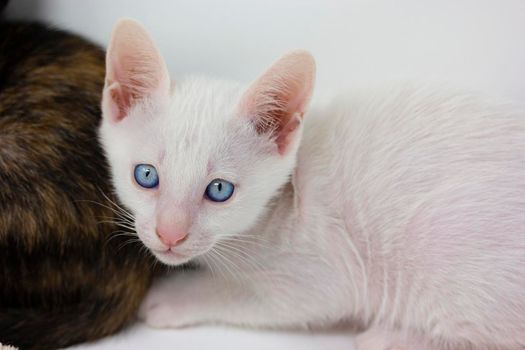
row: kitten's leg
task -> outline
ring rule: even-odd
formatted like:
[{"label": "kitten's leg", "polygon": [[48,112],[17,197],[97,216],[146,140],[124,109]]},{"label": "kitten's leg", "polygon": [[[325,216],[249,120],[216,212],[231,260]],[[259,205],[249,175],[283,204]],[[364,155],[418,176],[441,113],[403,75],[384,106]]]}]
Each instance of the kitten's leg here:
[{"label": "kitten's leg", "polygon": [[357,336],[355,343],[356,347],[356,350],[444,350],[435,346],[420,337],[393,331],[386,331],[375,328],[367,331]]},{"label": "kitten's leg", "polygon": [[[139,317],[151,326],[159,328],[166,327],[180,327],[202,323],[216,322],[240,325],[282,327],[290,326],[301,327],[316,321],[335,320],[341,319],[347,311],[340,307],[331,307],[341,305],[336,301],[337,295],[332,291],[344,288],[329,288],[325,285],[312,283],[312,277],[301,276],[301,271],[287,271],[285,266],[304,267],[305,272],[311,266],[280,264],[280,270],[271,273],[267,271],[243,271],[241,275],[225,278],[204,270],[186,272],[158,281],[152,288],[142,305]],[[335,283],[333,277],[329,271],[323,274],[332,280],[332,287]]]}]

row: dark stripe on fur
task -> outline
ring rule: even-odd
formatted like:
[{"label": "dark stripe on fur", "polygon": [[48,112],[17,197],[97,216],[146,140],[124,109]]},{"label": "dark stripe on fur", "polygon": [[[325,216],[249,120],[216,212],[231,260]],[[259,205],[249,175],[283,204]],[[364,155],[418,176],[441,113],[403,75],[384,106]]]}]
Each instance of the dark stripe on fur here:
[{"label": "dark stripe on fur", "polygon": [[151,258],[145,255],[139,244],[126,244],[129,237],[115,236],[117,225],[99,222],[116,218],[112,211],[91,201],[110,205],[102,193],[112,198],[107,164],[97,140],[97,129],[100,119],[100,100],[104,76],[104,52],[81,38],[37,24],[1,23],[0,27],[0,341],[28,349],[52,349],[98,338],[116,332],[132,320],[151,279]]}]

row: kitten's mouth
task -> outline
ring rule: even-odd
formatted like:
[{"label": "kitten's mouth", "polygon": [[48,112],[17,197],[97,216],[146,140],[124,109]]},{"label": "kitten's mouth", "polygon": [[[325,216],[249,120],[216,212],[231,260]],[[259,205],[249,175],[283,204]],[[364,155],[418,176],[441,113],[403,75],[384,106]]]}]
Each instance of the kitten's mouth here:
[{"label": "kitten's mouth", "polygon": [[146,245],[150,251],[157,259],[165,264],[174,266],[183,264],[207,252],[211,247],[211,246],[200,244],[191,244],[193,245],[181,247],[177,246],[167,246],[163,245],[155,247],[150,247]]},{"label": "kitten's mouth", "polygon": [[180,259],[184,259],[188,258],[187,256],[179,253],[175,251],[170,247],[167,248],[163,250],[151,250],[157,255],[169,257]]},{"label": "kitten's mouth", "polygon": [[172,248],[167,248],[162,250],[151,249],[156,258],[165,264],[174,266],[184,264],[190,260],[195,256],[191,255],[182,254],[173,250]]}]

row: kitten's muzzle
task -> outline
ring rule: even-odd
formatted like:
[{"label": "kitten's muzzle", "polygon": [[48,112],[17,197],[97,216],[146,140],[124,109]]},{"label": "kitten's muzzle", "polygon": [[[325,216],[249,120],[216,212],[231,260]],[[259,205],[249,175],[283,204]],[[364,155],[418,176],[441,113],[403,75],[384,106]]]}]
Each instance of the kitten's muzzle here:
[{"label": "kitten's muzzle", "polygon": [[157,228],[156,233],[159,238],[163,243],[169,247],[173,247],[179,245],[186,240],[188,235],[187,231],[177,230],[169,230]]}]

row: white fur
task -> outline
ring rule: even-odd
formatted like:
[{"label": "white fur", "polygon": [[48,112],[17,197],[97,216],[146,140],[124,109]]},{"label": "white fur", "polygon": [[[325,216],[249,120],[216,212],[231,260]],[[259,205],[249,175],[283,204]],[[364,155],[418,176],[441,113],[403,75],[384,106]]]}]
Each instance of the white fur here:
[{"label": "white fur", "polygon": [[[327,326],[342,321],[355,322],[370,329],[357,339],[358,349],[525,349],[525,114],[509,106],[447,88],[405,85],[354,94],[345,94],[325,103],[313,102],[287,154],[277,154],[272,139],[257,134],[249,120],[238,115],[239,106],[246,88],[236,84],[201,78],[192,78],[176,83],[169,101],[146,99],[133,106],[124,120],[116,124],[106,117],[101,127],[101,138],[111,165],[115,187],[121,200],[135,216],[137,234],[162,262],[176,266],[191,259],[200,262],[204,268],[159,281],[144,301],[141,316],[154,327],[177,327],[208,322],[221,322],[259,327],[288,327]],[[160,209],[190,212],[193,221],[186,241],[168,253],[155,233],[155,219]],[[207,184],[218,176],[236,184],[235,196],[224,204],[211,203],[202,196]],[[139,188],[133,181],[133,166],[141,162],[155,165],[160,175],[160,187],[152,191]]]}]

